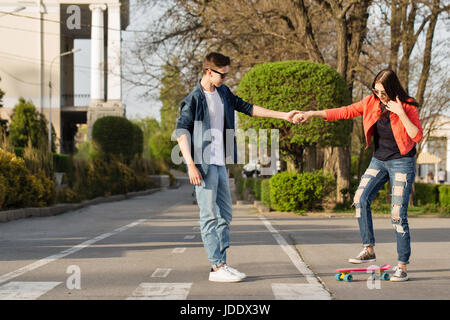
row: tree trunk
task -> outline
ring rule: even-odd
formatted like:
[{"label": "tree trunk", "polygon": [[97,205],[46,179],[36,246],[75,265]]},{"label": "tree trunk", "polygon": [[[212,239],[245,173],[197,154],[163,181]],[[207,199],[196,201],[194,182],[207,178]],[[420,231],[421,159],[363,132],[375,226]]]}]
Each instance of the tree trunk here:
[{"label": "tree trunk", "polygon": [[304,41],[308,52],[309,58],[312,61],[320,63],[324,63],[324,59],[320,51],[316,41],[313,33],[311,21],[310,21],[307,7],[305,5],[303,0],[299,0],[297,1],[293,1],[293,5],[297,9],[296,13],[297,13],[296,17],[297,21],[301,28],[304,35]]},{"label": "tree trunk", "polygon": [[433,0],[433,6],[430,21],[426,35],[426,39],[424,51],[423,64],[420,78],[416,95],[416,100],[418,101],[420,106],[422,106],[424,99],[424,95],[427,81],[428,81],[431,63],[431,58],[432,46],[435,29],[437,23],[439,11],[440,4],[440,0]]},{"label": "tree trunk", "polygon": [[401,15],[401,5],[399,0],[393,0],[391,3],[391,22],[390,26],[391,38],[389,63],[388,67],[392,69],[395,72],[397,72],[398,53],[401,41],[401,20],[402,22]]}]

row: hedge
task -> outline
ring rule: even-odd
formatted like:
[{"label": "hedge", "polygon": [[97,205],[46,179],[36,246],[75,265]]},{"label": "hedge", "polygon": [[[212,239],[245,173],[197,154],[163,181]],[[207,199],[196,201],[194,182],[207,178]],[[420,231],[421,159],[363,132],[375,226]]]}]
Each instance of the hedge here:
[{"label": "hedge", "polygon": [[108,162],[101,159],[96,159],[89,162],[81,160],[74,160],[68,172],[68,187],[84,199],[90,199],[101,196],[107,196],[148,189],[154,186],[150,178],[138,175],[130,168],[124,164],[118,161],[112,161]]},{"label": "hedge", "polygon": [[313,172],[298,173],[284,172],[276,174],[270,179],[270,199],[271,207],[278,211],[289,211],[300,212],[306,209],[310,210],[321,205],[322,200],[334,189],[334,179],[328,175],[324,175],[321,169]]},{"label": "hedge", "polygon": [[270,179],[265,179],[261,181],[261,201],[266,205],[269,207],[271,206],[270,199]]},{"label": "hedge", "polygon": [[450,185],[439,185],[438,189],[439,195],[439,202],[442,207],[446,207],[446,206],[450,207]]},{"label": "hedge", "polygon": [[439,202],[439,194],[438,185],[434,184],[419,183],[415,183],[415,200],[417,205],[434,204],[440,203]]}]

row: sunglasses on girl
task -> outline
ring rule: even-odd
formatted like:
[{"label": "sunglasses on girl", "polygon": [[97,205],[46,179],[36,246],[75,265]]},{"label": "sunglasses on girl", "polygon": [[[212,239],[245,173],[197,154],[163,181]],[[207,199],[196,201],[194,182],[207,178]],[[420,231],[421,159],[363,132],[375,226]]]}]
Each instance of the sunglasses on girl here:
[{"label": "sunglasses on girl", "polygon": [[376,89],[372,89],[375,94],[379,96],[386,96],[384,97],[388,96],[386,92],[387,91],[380,91]]}]

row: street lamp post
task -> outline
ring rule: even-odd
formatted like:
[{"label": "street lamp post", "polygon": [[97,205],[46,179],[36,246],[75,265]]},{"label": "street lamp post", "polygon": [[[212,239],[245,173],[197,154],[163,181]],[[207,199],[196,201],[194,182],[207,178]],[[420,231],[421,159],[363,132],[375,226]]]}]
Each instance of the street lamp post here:
[{"label": "street lamp post", "polygon": [[53,151],[51,150],[52,144],[52,71],[53,63],[59,58],[66,55],[72,54],[81,50],[82,49],[72,49],[72,50],[62,53],[58,55],[53,58],[50,65],[49,86],[49,128],[48,132],[49,150],[50,154]]}]

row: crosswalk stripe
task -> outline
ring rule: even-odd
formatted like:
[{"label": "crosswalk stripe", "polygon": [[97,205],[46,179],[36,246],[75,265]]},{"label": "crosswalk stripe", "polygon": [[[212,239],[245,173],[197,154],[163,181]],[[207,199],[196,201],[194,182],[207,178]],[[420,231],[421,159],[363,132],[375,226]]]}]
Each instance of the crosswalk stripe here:
[{"label": "crosswalk stripe", "polygon": [[0,300],[34,300],[38,298],[47,292],[51,290],[62,282],[18,282],[10,282],[0,287]]},{"label": "crosswalk stripe", "polygon": [[169,269],[163,268],[157,268],[153,273],[151,276],[151,277],[155,277],[164,278],[168,276],[172,269],[168,268]]},{"label": "crosswalk stripe", "polygon": [[127,298],[126,300],[186,300],[190,290],[192,283],[141,283],[137,289],[133,292],[132,296]]},{"label": "crosswalk stripe", "polygon": [[[283,251],[287,254],[291,261],[300,273],[305,277],[309,284],[307,285],[303,285],[303,288],[308,288],[309,292],[323,296],[323,299],[330,300],[331,296],[329,292],[325,290],[323,286],[319,281],[312,271],[304,262],[298,253],[293,246],[289,245],[286,241],[265,217],[259,216],[260,219],[269,231],[280,246]],[[297,283],[292,285],[295,286],[289,288],[291,291],[298,287]]]},{"label": "crosswalk stripe", "polygon": [[277,284],[273,283],[272,286],[272,291],[274,295],[276,300],[330,300],[331,298],[328,292],[320,286],[313,284]]}]

